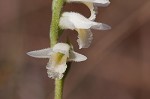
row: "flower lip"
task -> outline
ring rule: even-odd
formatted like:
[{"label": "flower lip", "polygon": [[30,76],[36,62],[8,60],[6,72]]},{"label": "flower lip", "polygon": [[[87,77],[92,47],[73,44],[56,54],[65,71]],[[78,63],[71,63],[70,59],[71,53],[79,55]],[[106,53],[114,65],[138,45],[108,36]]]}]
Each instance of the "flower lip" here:
[{"label": "flower lip", "polygon": [[90,45],[93,39],[93,35],[90,29],[85,30],[87,29],[77,29],[79,30],[75,30],[78,31],[78,37],[77,41],[79,46],[79,49],[84,48],[88,48]]},{"label": "flower lip", "polygon": [[57,78],[55,79],[62,79],[63,75],[63,74],[66,70],[67,66],[65,60],[63,64],[60,64],[56,66],[52,64],[52,61],[49,61],[47,64],[46,68],[47,70],[48,77],[53,79]]}]

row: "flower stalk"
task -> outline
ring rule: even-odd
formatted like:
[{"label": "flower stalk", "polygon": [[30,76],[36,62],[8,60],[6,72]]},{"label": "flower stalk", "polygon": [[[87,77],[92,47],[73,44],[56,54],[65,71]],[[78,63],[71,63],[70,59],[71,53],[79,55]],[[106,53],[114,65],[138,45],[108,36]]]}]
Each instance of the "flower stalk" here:
[{"label": "flower stalk", "polygon": [[[51,41],[50,46],[52,47],[56,44],[57,44],[59,36],[58,38],[59,35],[60,30],[59,32],[60,29],[59,28],[59,23],[61,12],[62,6],[63,8],[64,0],[53,0],[52,11],[52,19],[50,29],[50,43]],[[55,94],[54,99],[62,99],[63,89],[63,78],[61,79],[55,79]]]},{"label": "flower stalk", "polygon": [[59,27],[59,23],[61,12],[61,10],[64,4],[65,0],[53,0],[53,4],[52,7],[53,5],[52,10],[52,19],[50,29],[50,42],[51,42],[50,46],[52,47],[58,42],[58,38],[59,32],[61,32]]},{"label": "flower stalk", "polygon": [[64,79],[63,78],[61,79],[55,79],[55,94],[54,99],[62,99],[63,91],[63,85]]}]

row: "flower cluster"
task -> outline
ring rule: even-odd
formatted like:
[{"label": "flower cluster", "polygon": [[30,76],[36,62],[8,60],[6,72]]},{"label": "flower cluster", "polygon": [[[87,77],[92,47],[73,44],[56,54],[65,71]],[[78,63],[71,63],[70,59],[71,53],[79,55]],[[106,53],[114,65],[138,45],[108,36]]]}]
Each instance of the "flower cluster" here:
[{"label": "flower cluster", "polygon": [[[61,18],[60,16],[59,27],[62,29],[69,29],[74,30],[78,32],[78,40],[77,40],[79,47],[79,49],[83,48],[87,48],[89,47],[91,43],[93,38],[93,33],[92,35],[91,29],[102,30],[106,30],[111,29],[111,27],[103,23],[95,22],[93,21],[95,20],[97,11],[96,12],[97,7],[105,7],[109,5],[110,4],[109,0],[66,0],[67,3],[77,2],[78,3],[82,3],[86,5],[89,9],[91,12],[91,16],[88,18],[87,18],[80,14],[75,12],[66,12],[62,13]],[[48,77],[55,79],[62,79],[63,76],[65,71],[66,71],[67,65],[66,63],[69,61],[73,61],[78,62],[84,61],[88,58],[87,57],[74,51],[72,47],[69,44],[65,43],[58,43],[51,48],[42,49],[42,50],[31,51],[27,53],[30,56],[37,58],[48,58],[49,60],[46,67],[47,69]]]}]

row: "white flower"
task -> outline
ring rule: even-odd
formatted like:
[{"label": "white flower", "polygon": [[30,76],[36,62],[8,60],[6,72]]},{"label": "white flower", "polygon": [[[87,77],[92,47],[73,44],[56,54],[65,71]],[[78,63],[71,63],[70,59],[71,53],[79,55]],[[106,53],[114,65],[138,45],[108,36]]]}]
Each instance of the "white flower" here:
[{"label": "white flower", "polygon": [[108,0],[65,0],[68,2],[79,2],[84,4],[90,9],[91,13],[91,15],[89,19],[92,20],[94,20],[96,17],[96,11],[98,6],[105,7],[109,5],[110,3],[110,1]]},{"label": "white flower", "polygon": [[48,77],[55,79],[61,79],[63,76],[63,74],[66,70],[67,66],[66,62],[69,61],[73,61],[77,62],[84,61],[88,58],[87,57],[78,53],[73,51],[69,45],[65,43],[58,43],[52,48],[48,48],[40,50],[33,51],[26,53],[30,56],[37,58],[49,58],[49,62],[48,62],[46,67],[47,69]]},{"label": "white flower", "polygon": [[60,17],[60,22],[59,24],[62,29],[67,29],[76,30],[78,33],[78,40],[77,40],[79,47],[79,49],[84,48],[88,48],[90,45],[93,38],[92,33],[90,30],[91,29],[102,30],[106,30],[111,29],[111,27],[105,24],[92,21],[86,18],[82,15],[78,13],[72,12],[64,12],[62,15],[61,19]]}]

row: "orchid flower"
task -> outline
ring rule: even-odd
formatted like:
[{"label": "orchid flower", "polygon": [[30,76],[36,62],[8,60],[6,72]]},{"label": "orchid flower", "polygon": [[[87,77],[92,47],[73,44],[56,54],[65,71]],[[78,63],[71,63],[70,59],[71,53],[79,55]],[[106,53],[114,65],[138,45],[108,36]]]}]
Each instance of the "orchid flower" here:
[{"label": "orchid flower", "polygon": [[91,12],[91,16],[89,18],[90,20],[94,20],[96,17],[97,8],[98,6],[105,7],[109,5],[110,3],[110,1],[108,0],[66,0],[66,2],[79,2],[84,4],[89,8]]},{"label": "orchid flower", "polygon": [[64,12],[62,15],[61,19],[60,17],[60,24],[59,22],[60,28],[64,29],[68,29],[75,30],[78,32],[78,40],[77,40],[79,47],[79,49],[84,48],[88,48],[90,45],[93,38],[93,35],[90,29],[102,30],[106,30],[111,29],[111,27],[103,23],[100,23],[92,21],[86,18],[82,15],[78,13],[72,12]]},{"label": "orchid flower", "polygon": [[65,43],[58,43],[52,48],[48,48],[40,50],[33,51],[26,53],[30,56],[37,58],[49,58],[49,62],[48,62],[46,67],[47,69],[48,77],[54,79],[62,79],[63,75],[63,74],[66,70],[67,66],[67,61],[72,61],[79,62],[84,61],[88,58],[87,57],[74,51],[73,50],[70,46],[71,45],[69,45]]}]

